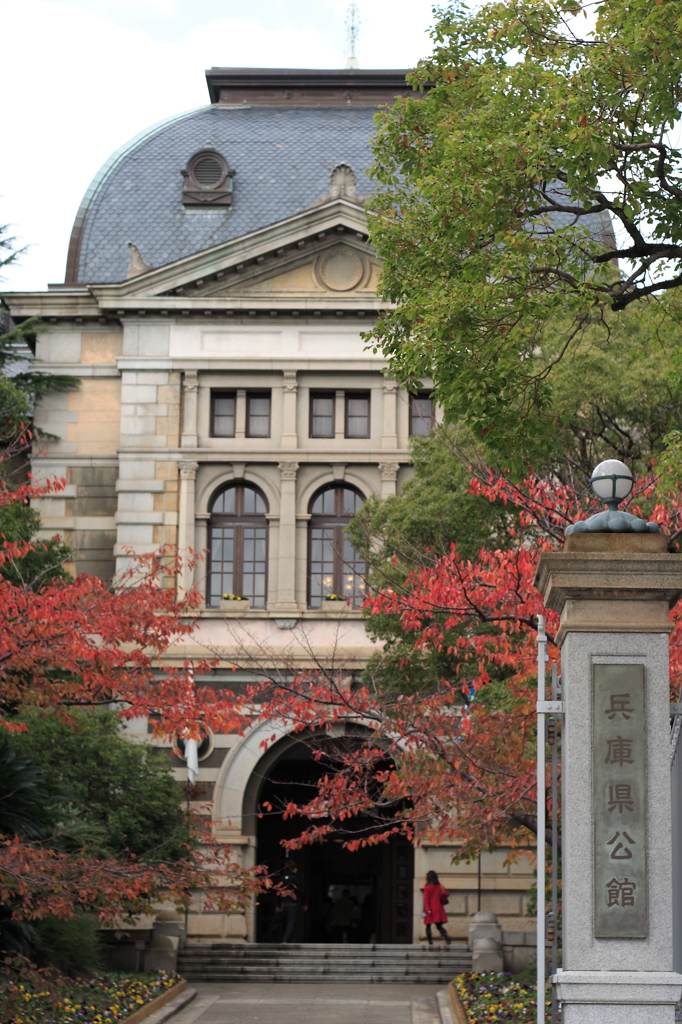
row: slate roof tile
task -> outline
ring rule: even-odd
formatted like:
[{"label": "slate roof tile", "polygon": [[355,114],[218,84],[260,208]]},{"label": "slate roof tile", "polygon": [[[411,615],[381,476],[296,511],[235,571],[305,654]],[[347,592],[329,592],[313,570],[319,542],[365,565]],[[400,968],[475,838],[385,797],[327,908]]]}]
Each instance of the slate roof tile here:
[{"label": "slate roof tile", "polygon": [[[358,195],[368,195],[374,190],[367,173],[372,161],[370,141],[375,131],[373,108],[233,107],[212,106],[182,114],[149,129],[114,154],[89,187],[75,222],[84,222],[78,270],[78,282],[114,282],[126,279],[129,241],[134,243],[148,266],[159,267],[278,222],[305,209],[329,193],[331,172],[337,164],[348,163],[356,173]],[[208,146],[220,152],[236,172],[232,207],[187,208],[182,205],[183,170],[192,154]],[[608,242],[613,238],[609,215],[590,216],[584,226]],[[561,212],[552,218],[557,227],[572,222],[571,216]]]},{"label": "slate roof tile", "polygon": [[[134,243],[149,266],[158,267],[277,222],[311,206],[319,198],[329,193],[330,173],[339,163],[349,163],[357,174],[357,194],[368,195],[373,189],[366,172],[372,161],[370,141],[374,133],[373,108],[276,108],[260,107],[226,108],[206,107],[166,122],[135,140],[112,158],[89,188],[78,216],[85,217],[77,278],[82,282],[112,282],[126,279],[129,241]],[[208,209],[187,208],[182,205],[183,169],[192,155],[207,146],[218,150],[235,170],[233,206]]]}]

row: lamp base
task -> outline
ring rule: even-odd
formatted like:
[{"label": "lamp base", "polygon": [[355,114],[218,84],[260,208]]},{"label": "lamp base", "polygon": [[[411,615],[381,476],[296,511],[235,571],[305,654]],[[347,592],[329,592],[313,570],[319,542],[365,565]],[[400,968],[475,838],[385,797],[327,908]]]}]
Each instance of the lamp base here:
[{"label": "lamp base", "polygon": [[660,528],[656,523],[646,522],[627,512],[609,509],[596,514],[585,520],[572,524],[565,529],[565,536],[582,533],[661,533]]}]

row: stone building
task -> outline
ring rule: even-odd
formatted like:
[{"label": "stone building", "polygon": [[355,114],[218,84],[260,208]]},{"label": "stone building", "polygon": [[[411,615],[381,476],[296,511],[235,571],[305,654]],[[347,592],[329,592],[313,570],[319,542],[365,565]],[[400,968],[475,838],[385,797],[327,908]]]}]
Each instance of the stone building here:
[{"label": "stone building", "polygon": [[[50,328],[38,338],[38,355],[48,369],[81,378],[79,390],[42,398],[35,417],[39,426],[58,436],[34,466],[38,476],[66,476],[68,488],[39,502],[45,532],[60,532],[75,550],[76,568],[109,579],[130,555],[168,544],[209,551],[207,559],[177,583],[183,589],[195,582],[205,596],[194,643],[177,655],[218,653],[225,668],[212,673],[214,685],[244,683],[262,658],[284,668],[333,661],[352,679],[373,653],[360,616],[363,566],[343,538],[343,525],[369,494],[392,495],[409,477],[409,435],[428,433],[434,413],[428,394],[410,397],[383,373],[383,360],[367,349],[361,335],[377,316],[377,260],[368,241],[365,201],[373,188],[368,176],[375,109],[407,90],[403,71],[216,70],[207,72],[210,105],[157,124],[114,154],[89,188],[74,222],[65,283],[37,292],[5,295],[14,319],[40,315]],[[482,856],[481,864],[453,866],[451,848],[398,842],[350,855],[331,842],[299,854],[313,907],[347,887],[374,908],[371,932],[381,942],[413,942],[422,936],[420,889],[427,869],[435,868],[451,893],[451,934],[465,936],[469,916],[481,907],[495,911],[506,929],[528,929],[524,900],[532,875],[528,861],[506,867],[504,851]],[[246,864],[277,861],[288,824],[257,818],[257,807],[273,787],[294,786],[310,771],[310,752],[283,730],[265,755],[260,743],[273,727],[258,726],[246,737],[214,736],[202,752],[199,781],[213,806],[220,840],[233,844]],[[189,919],[190,936],[250,941],[266,938],[270,922],[263,906],[230,919],[198,909]],[[299,938],[308,942],[325,936],[313,912],[301,920]],[[329,593],[343,594],[351,607],[323,601]],[[248,599],[249,606],[222,600],[226,592]],[[178,778],[184,778],[183,761],[174,758]],[[137,735],[147,736],[147,722],[138,722]]]}]

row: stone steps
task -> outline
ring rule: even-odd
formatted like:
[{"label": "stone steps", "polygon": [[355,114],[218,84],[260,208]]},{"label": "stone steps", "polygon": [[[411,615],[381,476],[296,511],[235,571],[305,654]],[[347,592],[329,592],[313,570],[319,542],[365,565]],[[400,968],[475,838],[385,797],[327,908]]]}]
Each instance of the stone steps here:
[{"label": "stone steps", "polygon": [[466,946],[441,946],[333,944],[261,944],[241,945],[225,943],[187,944],[180,953],[177,969],[188,981],[310,983],[447,983],[457,974],[471,969],[471,954]]}]

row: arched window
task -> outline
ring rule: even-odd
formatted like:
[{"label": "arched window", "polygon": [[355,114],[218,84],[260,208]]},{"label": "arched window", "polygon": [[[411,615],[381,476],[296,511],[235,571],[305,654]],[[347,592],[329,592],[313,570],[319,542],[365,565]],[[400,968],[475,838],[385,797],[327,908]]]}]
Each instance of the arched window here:
[{"label": "arched window", "polygon": [[267,532],[267,504],[261,492],[251,485],[240,483],[229,485],[218,493],[211,504],[209,534],[210,562],[207,605],[219,606],[222,594],[233,594],[250,600],[253,608],[266,608]]},{"label": "arched window", "polygon": [[327,596],[333,594],[350,601],[353,607],[359,607],[364,599],[365,589],[364,576],[366,568],[364,560],[354,550],[344,530],[363,503],[363,497],[355,490],[347,486],[335,485],[318,492],[310,502],[309,553],[309,605],[314,608],[319,607]]}]

